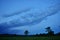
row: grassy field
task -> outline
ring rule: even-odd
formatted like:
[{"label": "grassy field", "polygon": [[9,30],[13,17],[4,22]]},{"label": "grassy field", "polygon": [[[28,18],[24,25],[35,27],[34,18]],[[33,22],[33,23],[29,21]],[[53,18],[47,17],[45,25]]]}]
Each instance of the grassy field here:
[{"label": "grassy field", "polygon": [[0,37],[0,40],[60,40],[60,37],[55,36],[51,37],[21,37],[15,36],[17,37]]}]

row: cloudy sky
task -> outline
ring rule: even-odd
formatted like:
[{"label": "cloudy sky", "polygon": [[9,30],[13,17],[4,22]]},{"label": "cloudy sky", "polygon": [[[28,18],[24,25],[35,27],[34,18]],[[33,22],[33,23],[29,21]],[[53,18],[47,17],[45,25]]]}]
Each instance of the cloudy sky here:
[{"label": "cloudy sky", "polygon": [[12,34],[24,34],[24,31],[27,30],[29,31],[29,34],[33,34],[46,33],[46,32],[45,28],[49,26],[50,28],[51,26],[51,28],[55,33],[60,32],[60,0],[0,0],[0,34],[7,34],[5,33]]}]

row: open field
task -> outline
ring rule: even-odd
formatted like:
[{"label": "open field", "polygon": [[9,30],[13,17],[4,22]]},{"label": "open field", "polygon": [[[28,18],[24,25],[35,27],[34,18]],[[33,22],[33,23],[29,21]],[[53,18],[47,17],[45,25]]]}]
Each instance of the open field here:
[{"label": "open field", "polygon": [[60,36],[56,36],[48,37],[21,37],[18,36],[14,37],[0,37],[0,40],[60,40]]}]

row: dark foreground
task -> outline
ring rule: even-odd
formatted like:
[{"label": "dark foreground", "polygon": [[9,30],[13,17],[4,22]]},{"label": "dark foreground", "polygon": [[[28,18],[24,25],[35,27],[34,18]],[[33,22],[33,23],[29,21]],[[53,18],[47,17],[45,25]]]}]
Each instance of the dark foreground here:
[{"label": "dark foreground", "polygon": [[12,36],[6,37],[8,36],[4,37],[0,37],[0,40],[60,40],[60,36],[56,36],[46,37],[40,37],[42,36],[38,37],[37,36],[35,37],[29,36],[31,37],[27,36],[23,37],[19,36],[14,36],[16,37]]}]

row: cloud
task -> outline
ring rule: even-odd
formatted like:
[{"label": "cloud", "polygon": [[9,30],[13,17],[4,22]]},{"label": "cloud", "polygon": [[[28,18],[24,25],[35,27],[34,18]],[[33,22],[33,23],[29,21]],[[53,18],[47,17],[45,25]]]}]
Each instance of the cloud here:
[{"label": "cloud", "polygon": [[[37,9],[29,9],[26,11],[25,9],[25,12],[23,11],[21,12],[24,12],[24,13],[18,13],[17,11],[17,14],[11,15],[0,21],[0,25],[5,25],[5,22],[7,24],[6,27],[10,26],[11,27],[23,26],[28,25],[33,25],[39,23],[45,19],[47,17],[55,14],[60,10],[59,6],[60,7],[59,5],[57,5],[53,6],[51,8],[51,6],[44,11],[40,13],[39,11],[41,10]],[[29,10],[31,11],[28,11]],[[38,11],[37,12],[37,10],[38,10]],[[3,20],[4,20],[4,21],[3,22]]]},{"label": "cloud", "polygon": [[[48,1],[46,0],[44,1],[44,3],[43,2],[40,3],[39,1],[38,3],[34,1],[35,2],[29,3],[28,4],[26,3],[24,4],[26,6],[29,5],[28,7],[30,6],[33,6],[33,8],[27,8],[25,7],[25,9],[21,11],[18,11],[18,12],[12,13],[10,14],[10,13],[8,13],[8,11],[7,11],[6,15],[5,14],[1,14],[1,16],[0,16],[0,31],[1,33],[5,33],[6,31],[8,32],[7,30],[10,30],[9,28],[15,28],[16,27],[18,28],[18,27],[22,27],[23,25],[25,28],[26,26],[30,26],[31,25],[32,26],[32,25],[35,25],[41,22],[47,17],[56,14],[57,12],[60,11],[60,1],[59,4],[55,4],[56,2],[51,0],[51,1]],[[6,9],[8,10],[9,9],[9,7],[7,8],[7,6],[5,7],[5,9],[3,8],[4,11]],[[13,33],[16,33],[16,32],[13,32],[13,30],[11,30]],[[11,11],[12,12],[13,10],[9,10],[9,12]],[[11,5],[13,9],[14,6]],[[37,7],[40,7],[37,9]],[[19,7],[21,6],[19,3],[20,6]],[[39,4],[38,6],[37,4]],[[24,6],[22,6],[23,8]],[[16,31],[15,29],[14,31]],[[34,4],[31,3],[34,3]],[[41,4],[43,4],[41,5]],[[15,7],[17,9],[16,7]],[[19,29],[21,29],[19,28]],[[6,2],[7,3],[7,2]],[[13,2],[12,2],[13,3]],[[15,2],[16,3],[16,2]],[[37,3],[37,4],[36,4]],[[8,4],[7,4],[8,5]],[[26,5],[25,4],[26,4]],[[30,4],[30,5],[29,4]],[[36,4],[36,5],[35,4]],[[16,5],[15,5],[16,6]]]},{"label": "cloud", "polygon": [[19,35],[23,33],[24,30],[8,30],[8,34],[15,34]]},{"label": "cloud", "polygon": [[26,12],[30,10],[30,8],[17,12],[10,14],[6,15],[8,14],[4,15],[2,16],[4,17],[8,17],[21,14],[21,13]]}]

